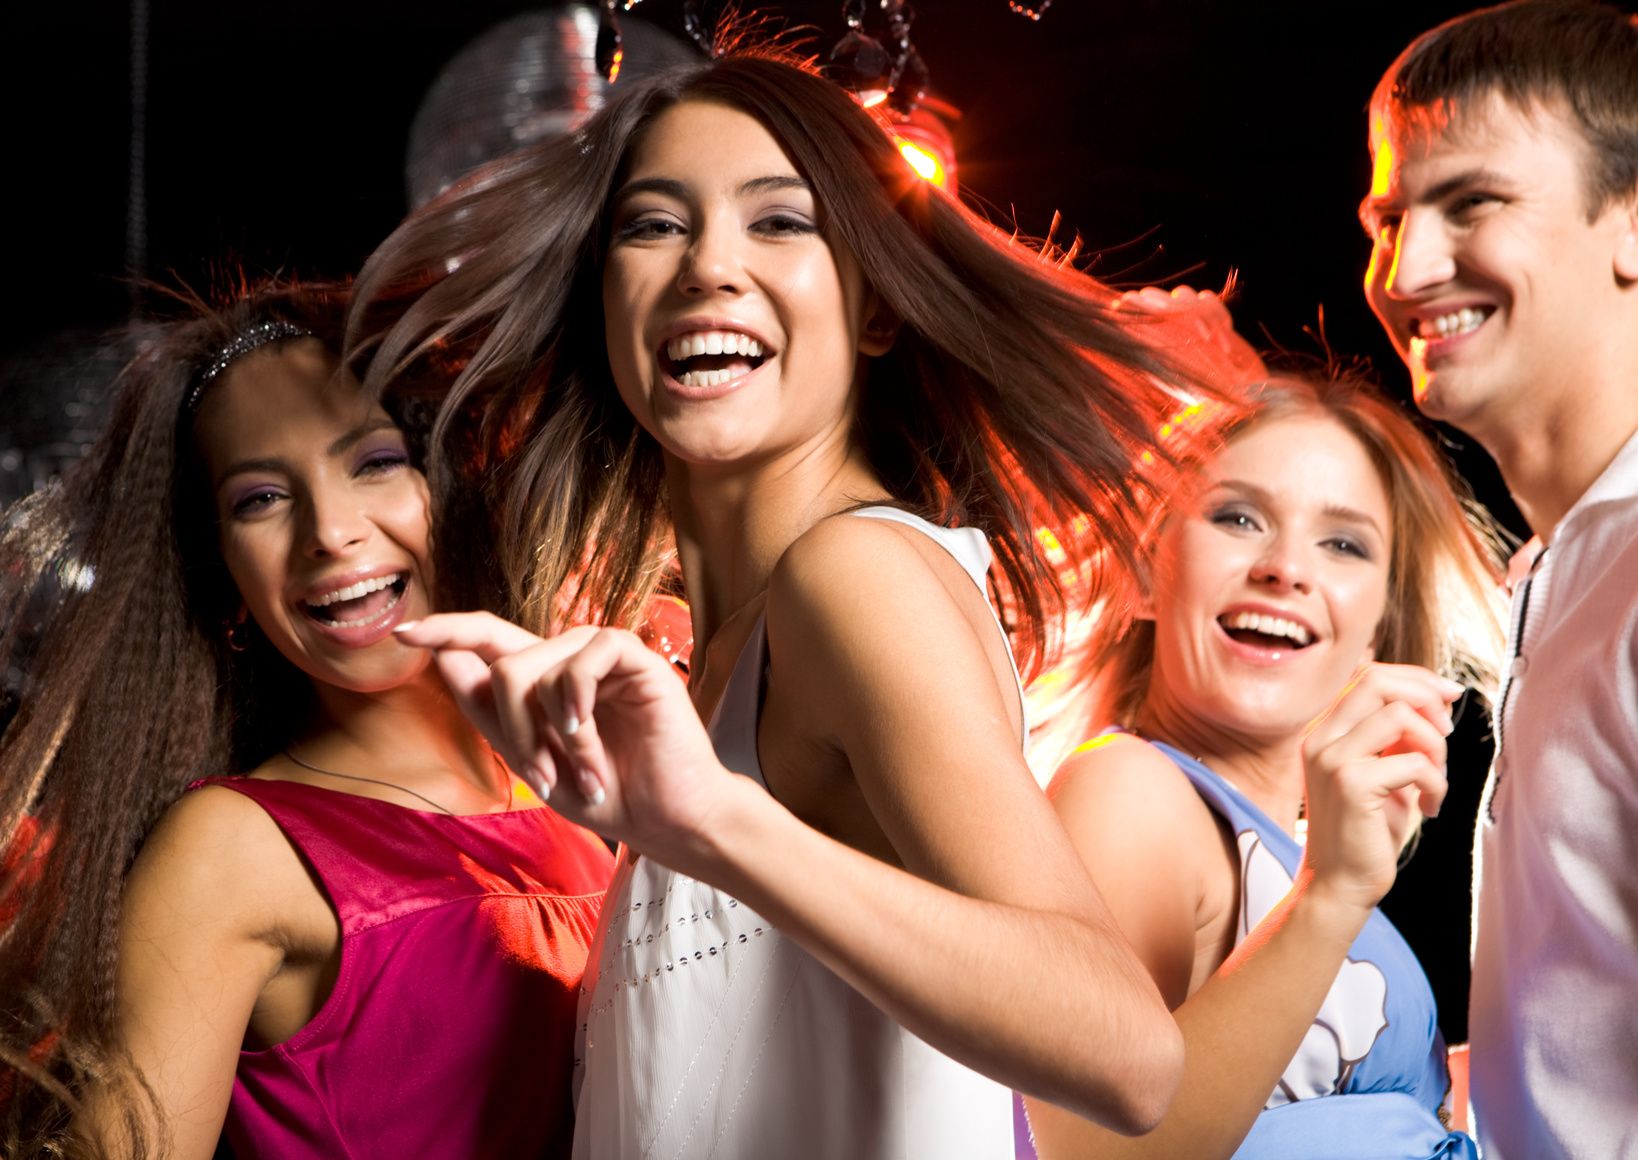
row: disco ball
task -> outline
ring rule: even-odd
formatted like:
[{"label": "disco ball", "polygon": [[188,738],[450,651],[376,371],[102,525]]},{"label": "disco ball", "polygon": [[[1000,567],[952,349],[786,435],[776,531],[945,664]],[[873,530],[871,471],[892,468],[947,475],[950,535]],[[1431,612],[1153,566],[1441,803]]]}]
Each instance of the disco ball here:
[{"label": "disco ball", "polygon": [[[600,76],[594,60],[599,10],[591,4],[570,3],[525,13],[495,25],[461,50],[439,73],[420,104],[410,129],[406,173],[411,206],[419,207],[481,164],[519,148],[568,133],[602,107],[612,86]],[[701,58],[686,42],[628,15],[621,15],[624,50],[619,85]]]},{"label": "disco ball", "polygon": [[0,462],[0,507],[6,506],[45,485],[76,462],[102,429],[120,371],[134,354],[138,335],[135,330],[109,331],[82,325],[50,334],[0,360]]}]

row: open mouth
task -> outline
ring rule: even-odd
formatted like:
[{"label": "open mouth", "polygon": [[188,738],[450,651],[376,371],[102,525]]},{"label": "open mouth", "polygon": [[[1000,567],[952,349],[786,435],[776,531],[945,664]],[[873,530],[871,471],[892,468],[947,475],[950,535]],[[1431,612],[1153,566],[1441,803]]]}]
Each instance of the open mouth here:
[{"label": "open mouth", "polygon": [[1241,611],[1225,614],[1217,619],[1227,636],[1240,643],[1267,649],[1284,649],[1299,650],[1307,647],[1314,642],[1314,634],[1300,623],[1283,617],[1248,611]]},{"label": "open mouth", "polygon": [[682,387],[697,389],[720,386],[750,373],[760,367],[768,356],[761,342],[737,331],[710,330],[694,332],[669,340],[660,354],[662,369]]},{"label": "open mouth", "polygon": [[1476,331],[1494,312],[1494,306],[1464,307],[1430,318],[1412,318],[1410,322],[1410,333],[1412,337],[1430,341],[1456,337]]},{"label": "open mouth", "polygon": [[401,572],[367,579],[326,594],[315,601],[303,601],[301,605],[304,612],[318,623],[327,627],[350,628],[362,627],[379,620],[394,608],[402,598],[409,582],[409,573]]}]

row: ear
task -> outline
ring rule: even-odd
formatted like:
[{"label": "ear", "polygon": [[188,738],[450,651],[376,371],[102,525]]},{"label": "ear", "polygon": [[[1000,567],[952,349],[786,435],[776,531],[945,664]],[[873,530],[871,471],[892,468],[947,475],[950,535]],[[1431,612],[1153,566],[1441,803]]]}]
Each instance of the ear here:
[{"label": "ear", "polygon": [[1632,285],[1638,282],[1638,189],[1632,195],[1611,208],[1619,217],[1613,266],[1616,276],[1623,285]]},{"label": "ear", "polygon": [[860,353],[872,357],[878,357],[887,353],[893,346],[902,321],[892,309],[872,291],[867,302],[868,313],[861,331],[859,343]]}]

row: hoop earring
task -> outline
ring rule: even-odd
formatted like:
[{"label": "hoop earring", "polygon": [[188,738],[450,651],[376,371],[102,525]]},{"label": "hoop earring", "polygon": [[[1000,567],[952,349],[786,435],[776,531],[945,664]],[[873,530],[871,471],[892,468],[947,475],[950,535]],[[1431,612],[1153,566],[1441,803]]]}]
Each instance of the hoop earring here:
[{"label": "hoop earring", "polygon": [[228,624],[225,636],[226,643],[231,652],[243,653],[249,650],[252,641],[249,618],[242,618]]}]

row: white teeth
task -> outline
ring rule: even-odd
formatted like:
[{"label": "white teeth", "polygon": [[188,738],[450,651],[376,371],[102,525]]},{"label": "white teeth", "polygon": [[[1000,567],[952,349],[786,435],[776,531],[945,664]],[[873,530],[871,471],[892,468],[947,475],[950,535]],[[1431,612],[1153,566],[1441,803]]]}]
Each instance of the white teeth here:
[{"label": "white teeth", "polygon": [[311,607],[325,607],[340,602],[358,599],[373,592],[389,587],[404,577],[401,572],[360,581],[307,602]]},{"label": "white teeth", "polygon": [[713,330],[691,333],[669,340],[666,347],[667,356],[675,361],[705,355],[736,354],[754,358],[763,356],[762,343],[740,332]]},{"label": "white teeth", "polygon": [[1224,628],[1254,631],[1265,635],[1281,637],[1292,640],[1299,648],[1312,642],[1312,634],[1302,625],[1286,618],[1246,611],[1240,611],[1223,618]]},{"label": "white teeth", "polygon": [[725,369],[719,370],[685,371],[676,376],[678,382],[685,387],[696,388],[717,386],[748,374],[749,370],[732,371]]},{"label": "white teeth", "polygon": [[381,620],[401,599],[400,595],[394,594],[388,604],[379,612],[372,616],[350,621],[330,621],[331,627],[360,627]]},{"label": "white teeth", "polygon": [[1471,332],[1484,322],[1488,315],[1484,310],[1465,307],[1431,319],[1423,320],[1419,327],[1419,337],[1435,337],[1442,338]]}]

